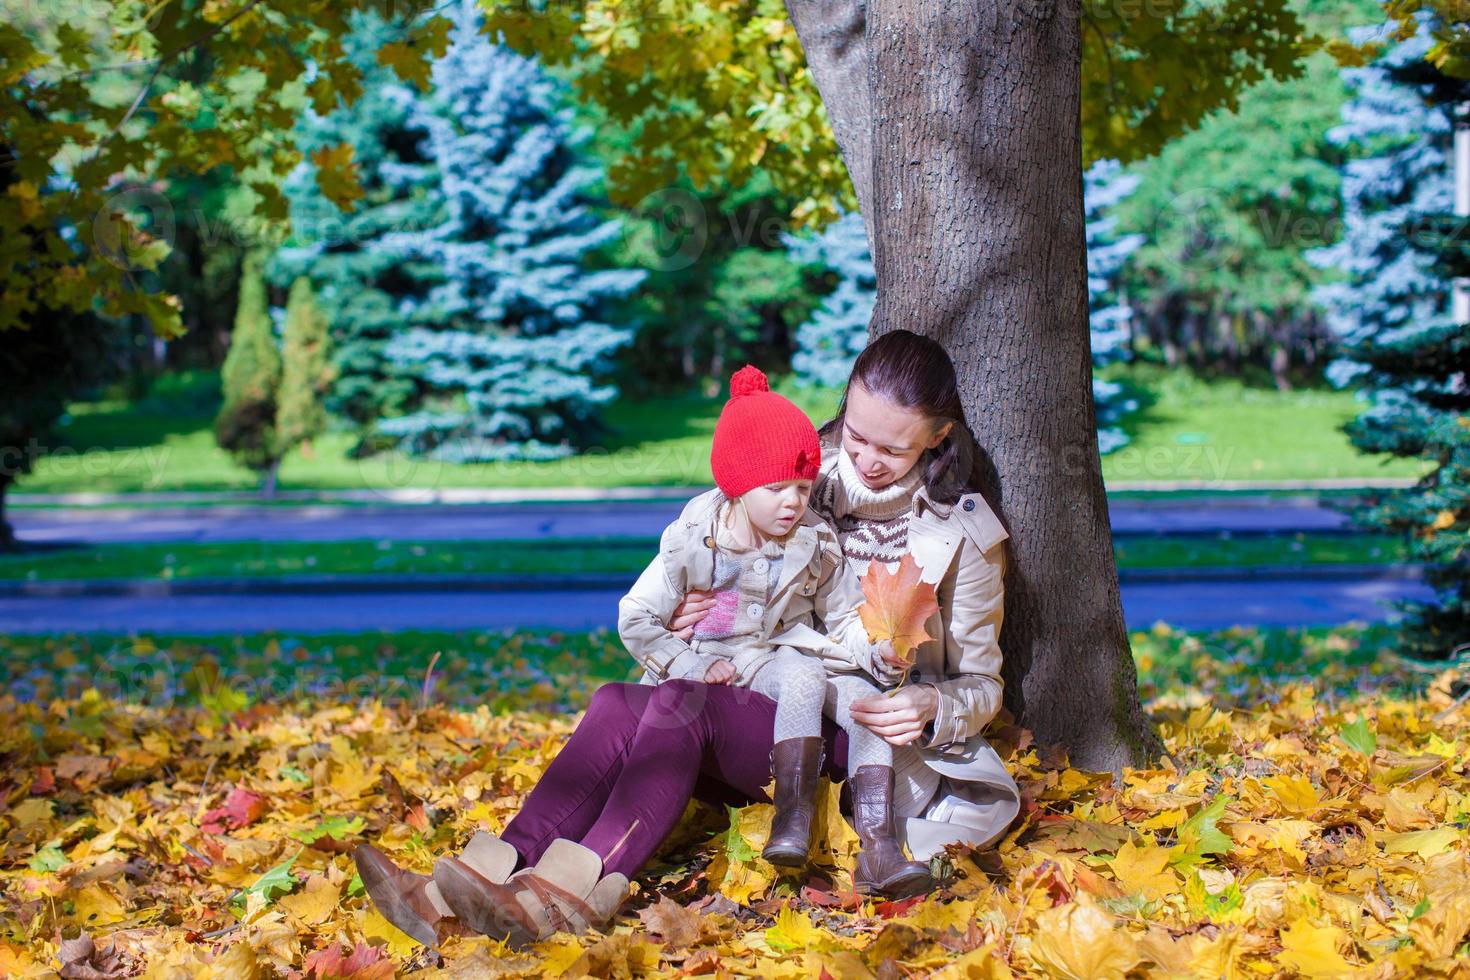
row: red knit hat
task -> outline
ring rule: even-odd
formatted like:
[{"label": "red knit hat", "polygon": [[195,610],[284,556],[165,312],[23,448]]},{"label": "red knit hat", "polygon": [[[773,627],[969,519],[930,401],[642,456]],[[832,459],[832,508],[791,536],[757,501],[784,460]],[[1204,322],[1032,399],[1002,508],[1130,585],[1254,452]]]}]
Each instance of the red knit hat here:
[{"label": "red knit hat", "polygon": [[766,376],[755,367],[748,365],[733,374],[730,384],[730,397],[722,410],[714,432],[711,454],[711,467],[716,484],[728,498],[733,499],[758,486],[793,480],[814,480],[820,467],[821,453],[817,431],[805,413],[788,399],[770,391]]}]

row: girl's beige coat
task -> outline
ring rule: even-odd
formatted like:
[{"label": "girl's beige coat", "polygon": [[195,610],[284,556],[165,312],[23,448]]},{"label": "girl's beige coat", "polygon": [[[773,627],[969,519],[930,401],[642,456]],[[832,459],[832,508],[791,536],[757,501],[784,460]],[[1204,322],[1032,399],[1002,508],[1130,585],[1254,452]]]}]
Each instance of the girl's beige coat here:
[{"label": "girl's beige coat", "polygon": [[[822,658],[830,670],[852,671],[871,668],[868,639],[857,610],[864,600],[859,583],[843,559],[834,531],[810,510],[788,536],[782,570],[771,599],[760,615],[771,652],[782,644]],[[701,678],[698,638],[689,643],[671,634],[666,624],[688,591],[710,589],[714,573],[713,537],[722,495],[717,488],[693,498],[662,534],[659,551],[619,605],[618,630],[628,651],[645,670],[644,681],[651,684],[670,678]],[[734,663],[741,683],[746,683],[770,653],[756,652]]]}]

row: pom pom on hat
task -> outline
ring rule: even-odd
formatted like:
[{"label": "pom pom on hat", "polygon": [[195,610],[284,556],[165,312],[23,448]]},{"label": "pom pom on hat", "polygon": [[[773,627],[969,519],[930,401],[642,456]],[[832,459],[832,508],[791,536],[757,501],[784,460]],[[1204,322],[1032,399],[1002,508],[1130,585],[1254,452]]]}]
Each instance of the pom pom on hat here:
[{"label": "pom pom on hat", "polygon": [[770,391],[766,375],[754,366],[746,365],[731,376],[730,393],[716,426],[711,449],[711,467],[716,483],[728,498],[734,499],[758,486],[795,480],[815,480],[820,467],[821,450],[815,426],[802,410],[783,396]]},{"label": "pom pom on hat", "polygon": [[730,398],[736,398],[770,390],[767,378],[763,372],[751,365],[747,365],[740,369],[731,377],[730,386]]}]

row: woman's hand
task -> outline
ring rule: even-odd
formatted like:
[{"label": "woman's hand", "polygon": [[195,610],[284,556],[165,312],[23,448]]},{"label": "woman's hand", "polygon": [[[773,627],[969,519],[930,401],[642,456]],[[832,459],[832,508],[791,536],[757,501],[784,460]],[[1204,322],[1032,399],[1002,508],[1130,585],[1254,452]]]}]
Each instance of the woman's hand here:
[{"label": "woman's hand", "polygon": [[923,737],[926,725],[937,716],[938,692],[927,683],[902,688],[890,695],[878,695],[854,701],[851,706],[851,718],[896,747],[909,744]]},{"label": "woman's hand", "polygon": [[717,660],[707,668],[704,679],[705,683],[712,684],[728,684],[735,679],[736,673],[730,661],[724,660]]},{"label": "woman's hand", "polygon": [[687,642],[692,638],[695,625],[702,620],[715,603],[713,592],[694,590],[687,593],[684,598],[674,611],[667,626],[674,635]]}]

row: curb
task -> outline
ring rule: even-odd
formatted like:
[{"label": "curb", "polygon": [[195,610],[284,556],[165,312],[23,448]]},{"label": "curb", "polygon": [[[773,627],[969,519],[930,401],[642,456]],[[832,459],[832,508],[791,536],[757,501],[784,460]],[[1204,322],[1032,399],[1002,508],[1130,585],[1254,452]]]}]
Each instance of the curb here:
[{"label": "curb", "polygon": [[[702,485],[678,486],[503,488],[399,488],[376,490],[284,490],[268,501],[254,491],[162,491],[127,493],[86,492],[78,493],[10,493],[7,503],[18,508],[41,507],[110,507],[134,505],[237,505],[256,508],[302,503],[344,503],[404,506],[532,503],[537,504],[686,499],[710,487]],[[1402,488],[1414,485],[1412,478],[1369,478],[1261,481],[1118,481],[1107,485],[1108,493],[1207,493],[1225,495],[1299,492],[1305,495]],[[1279,498],[1263,498],[1262,503],[1281,504]]]},{"label": "curb", "polygon": [[[517,593],[559,591],[626,591],[638,574],[632,572],[623,574],[595,573],[556,575],[514,575],[510,574],[385,576],[329,575],[249,579],[204,578],[173,580],[149,579],[104,579],[0,581],[0,598],[163,597],[213,595],[429,594],[447,592]],[[1119,582],[1131,584],[1197,582],[1324,581],[1416,581],[1422,579],[1422,565],[1286,565],[1282,566],[1120,569]]]}]

